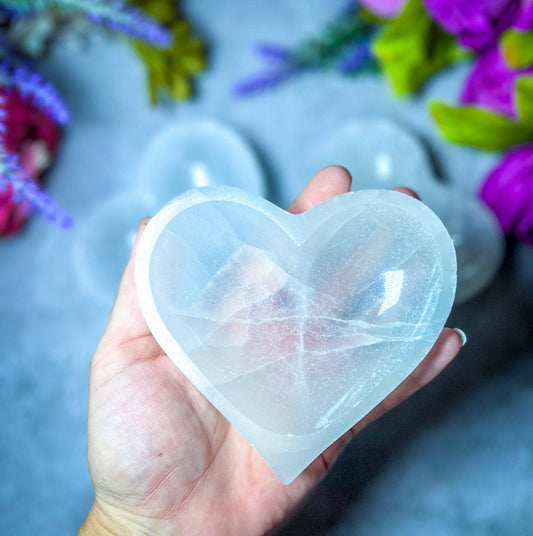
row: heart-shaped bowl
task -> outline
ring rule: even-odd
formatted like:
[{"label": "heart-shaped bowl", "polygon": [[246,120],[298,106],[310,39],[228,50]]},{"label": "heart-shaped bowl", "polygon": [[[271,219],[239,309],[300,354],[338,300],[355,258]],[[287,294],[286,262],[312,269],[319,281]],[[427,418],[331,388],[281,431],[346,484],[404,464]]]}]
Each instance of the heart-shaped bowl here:
[{"label": "heart-shaped bowl", "polygon": [[452,307],[456,283],[456,259],[452,241],[439,219],[421,202],[398,192],[382,190],[355,191],[331,199],[302,214],[293,215],[258,197],[232,187],[193,189],[170,202],[150,221],[139,243],[136,259],[136,286],[141,309],[156,341],[198,390],[231,422],[265,459],[284,483],[289,483],[326,448],[373,409],[406,378],[428,353],[441,331]]}]

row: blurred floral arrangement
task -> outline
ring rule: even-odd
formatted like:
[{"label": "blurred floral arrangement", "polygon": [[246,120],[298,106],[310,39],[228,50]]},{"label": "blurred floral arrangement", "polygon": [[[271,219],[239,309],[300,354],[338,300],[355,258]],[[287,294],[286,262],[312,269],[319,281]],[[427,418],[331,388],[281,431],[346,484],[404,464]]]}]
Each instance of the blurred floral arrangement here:
[{"label": "blurred floral arrangement", "polygon": [[462,90],[459,107],[440,102],[430,102],[430,111],[441,132],[448,140],[490,151],[507,151],[502,160],[485,180],[480,193],[482,198],[493,210],[505,233],[512,233],[520,240],[533,245],[533,0],[360,0],[347,8],[317,36],[303,42],[292,49],[270,44],[258,44],[256,52],[268,64],[262,73],[240,81],[234,88],[237,95],[244,96],[269,88],[304,70],[334,68],[346,74],[374,71],[383,73],[396,95],[405,96],[418,91],[433,74],[454,63],[470,59],[474,62]]},{"label": "blurred floral arrangement", "polygon": [[110,34],[122,34],[146,67],[148,89],[151,102],[155,105],[164,93],[172,98],[183,99],[190,96],[192,89],[191,77],[205,68],[205,53],[202,41],[193,35],[188,22],[179,14],[175,0],[6,0],[0,0],[0,236],[19,232],[34,209],[64,228],[71,228],[72,220],[42,189],[43,174],[51,164],[60,144],[62,128],[69,122],[68,108],[52,84],[39,74],[36,65],[51,47],[72,39],[88,39],[93,33]]}]

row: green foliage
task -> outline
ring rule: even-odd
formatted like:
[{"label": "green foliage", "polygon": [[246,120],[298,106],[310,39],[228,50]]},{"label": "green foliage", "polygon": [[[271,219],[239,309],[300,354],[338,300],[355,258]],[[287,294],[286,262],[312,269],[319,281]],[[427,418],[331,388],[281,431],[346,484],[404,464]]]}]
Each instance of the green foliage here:
[{"label": "green foliage", "polygon": [[147,85],[152,104],[157,104],[161,90],[166,91],[173,99],[186,99],[191,95],[192,91],[191,77],[204,69],[206,64],[205,48],[202,41],[197,37],[191,34],[190,24],[184,19],[176,14],[176,0],[132,0],[132,4],[140,8],[151,17],[158,21],[170,31],[173,39],[171,45],[166,48],[156,48],[144,42],[134,40],[130,41],[135,51],[145,64],[147,71]]},{"label": "green foliage", "polygon": [[457,107],[434,101],[430,105],[430,111],[438,125],[442,134],[450,141],[492,151],[504,150],[512,146],[522,144],[533,140],[533,123],[528,123],[521,121],[516,121],[488,110],[473,106]]},{"label": "green foliage", "polygon": [[396,94],[403,96],[418,90],[434,73],[452,63],[465,58],[469,55],[457,46],[455,38],[443,31],[428,15],[421,0],[409,0],[399,16],[385,22],[383,31],[373,43],[373,53],[379,61],[382,69]]},{"label": "green foliage", "polygon": [[326,26],[319,36],[306,40],[295,49],[291,56],[291,60],[302,66],[328,66],[339,60],[354,44],[367,39],[375,32],[375,23],[368,21],[366,17],[362,15],[360,9],[356,9],[347,13],[343,13],[342,16]]},{"label": "green foliage", "polygon": [[522,76],[517,79],[515,93],[515,100],[518,112],[521,122],[525,123],[533,127],[533,76]]},{"label": "green foliage", "polygon": [[509,65],[515,68],[520,69],[528,67],[533,64],[533,32],[523,32],[515,30],[508,30],[503,35],[500,42],[502,47],[503,53]]}]

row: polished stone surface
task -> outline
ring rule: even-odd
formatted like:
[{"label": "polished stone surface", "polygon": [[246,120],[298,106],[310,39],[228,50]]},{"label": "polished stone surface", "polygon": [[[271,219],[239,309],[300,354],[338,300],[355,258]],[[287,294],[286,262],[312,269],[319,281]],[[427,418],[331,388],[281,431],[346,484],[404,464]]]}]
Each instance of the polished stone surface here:
[{"label": "polished stone surface", "polygon": [[291,481],[328,446],[373,409],[409,375],[430,350],[445,324],[455,295],[456,261],[453,243],[440,221],[424,204],[406,195],[388,190],[371,190],[338,196],[305,213],[295,216],[256,196],[228,187],[191,190],[174,200],[151,220],[140,241],[136,263],[136,283],[140,304],[148,324],[162,348],[198,388],[254,446],[286,484]]},{"label": "polished stone surface", "polygon": [[439,217],[452,237],[456,251],[458,264],[456,304],[465,302],[482,292],[493,280],[501,266],[505,252],[504,238],[498,222],[487,206],[475,195],[469,194],[438,181],[427,150],[419,139],[404,127],[383,118],[362,118],[352,119],[339,128],[338,132],[325,141],[321,140],[314,148],[307,163],[310,170],[332,164],[343,165],[353,174],[352,191],[403,186],[413,189],[420,197]]},{"label": "polished stone surface", "polygon": [[154,136],[139,160],[139,169],[132,185],[98,205],[81,224],[73,251],[73,256],[80,282],[84,289],[104,304],[113,299],[125,265],[129,257],[140,219],[153,214],[174,197],[192,188],[198,187],[226,185],[242,188],[254,194],[265,196],[267,189],[265,174],[256,154],[243,137],[229,126],[214,120],[201,119],[177,122]]},{"label": "polished stone surface", "polygon": [[174,197],[192,188],[223,185],[237,187],[264,197],[267,193],[265,174],[256,154],[244,136],[229,126],[214,120],[196,119],[188,121],[178,122],[155,136],[148,145],[140,161],[138,177],[140,189],[153,198],[158,209]]}]

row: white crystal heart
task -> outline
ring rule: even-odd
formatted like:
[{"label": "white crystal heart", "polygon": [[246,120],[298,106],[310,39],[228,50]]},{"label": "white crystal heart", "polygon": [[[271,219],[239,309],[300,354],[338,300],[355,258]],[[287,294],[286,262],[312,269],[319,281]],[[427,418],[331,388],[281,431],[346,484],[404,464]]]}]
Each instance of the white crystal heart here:
[{"label": "white crystal heart", "polygon": [[136,285],[141,308],[154,337],[183,373],[261,454],[284,483],[290,482],[318,455],[394,390],[423,359],[438,337],[450,311],[456,286],[456,263],[453,243],[439,219],[422,203],[398,192],[375,190],[348,193],[329,200],[301,215],[291,215],[265,200],[237,189],[225,188],[191,190],[171,202],[151,220],[139,244],[136,262]]}]

